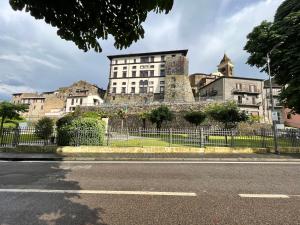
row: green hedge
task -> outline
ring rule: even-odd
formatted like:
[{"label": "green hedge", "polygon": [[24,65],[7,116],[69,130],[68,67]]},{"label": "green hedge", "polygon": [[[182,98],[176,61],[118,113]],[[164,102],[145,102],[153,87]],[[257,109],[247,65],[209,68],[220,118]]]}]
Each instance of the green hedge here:
[{"label": "green hedge", "polygon": [[81,118],[76,118],[71,121],[69,119],[68,122],[61,126],[57,128],[57,141],[58,145],[62,146],[75,145],[88,145],[92,146],[99,145],[103,145],[104,141],[105,129],[105,122],[101,120],[93,118],[83,118],[79,117]]}]

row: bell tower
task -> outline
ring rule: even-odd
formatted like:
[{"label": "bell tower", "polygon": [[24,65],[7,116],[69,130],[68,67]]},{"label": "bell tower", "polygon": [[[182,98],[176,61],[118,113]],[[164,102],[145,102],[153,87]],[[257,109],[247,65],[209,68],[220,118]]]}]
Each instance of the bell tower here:
[{"label": "bell tower", "polygon": [[224,75],[224,76],[228,77],[232,77],[233,75],[233,73],[234,65],[229,57],[228,57],[225,53],[223,58],[218,66],[218,71]]}]

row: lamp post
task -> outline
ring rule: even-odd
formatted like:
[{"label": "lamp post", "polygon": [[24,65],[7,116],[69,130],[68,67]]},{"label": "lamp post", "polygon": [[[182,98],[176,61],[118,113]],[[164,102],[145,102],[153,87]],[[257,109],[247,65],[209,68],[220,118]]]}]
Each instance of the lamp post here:
[{"label": "lamp post", "polygon": [[277,133],[276,122],[273,118],[273,113],[275,112],[274,105],[274,101],[272,89],[273,89],[272,86],[271,72],[270,63],[270,55],[273,51],[274,50],[278,47],[284,43],[282,42],[280,42],[271,49],[267,54],[267,62],[269,78],[269,86],[271,106],[272,122],[272,127],[274,135],[274,142],[275,152],[276,154],[280,154],[279,150],[278,149],[278,144]]}]

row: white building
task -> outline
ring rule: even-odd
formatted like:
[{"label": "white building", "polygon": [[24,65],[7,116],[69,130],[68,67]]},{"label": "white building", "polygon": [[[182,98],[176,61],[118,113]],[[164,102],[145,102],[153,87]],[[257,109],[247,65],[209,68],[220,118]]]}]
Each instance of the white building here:
[{"label": "white building", "polygon": [[103,99],[98,95],[70,95],[72,96],[68,96],[66,102],[66,112],[73,112],[77,106],[98,106],[103,103]]},{"label": "white building", "polygon": [[153,52],[107,56],[110,60],[110,68],[109,83],[107,92],[106,101],[110,103],[127,103],[125,102],[141,103],[157,101],[163,101],[165,89],[165,69],[166,57],[186,56],[188,51],[189,50],[175,50],[173,51],[169,51]]}]

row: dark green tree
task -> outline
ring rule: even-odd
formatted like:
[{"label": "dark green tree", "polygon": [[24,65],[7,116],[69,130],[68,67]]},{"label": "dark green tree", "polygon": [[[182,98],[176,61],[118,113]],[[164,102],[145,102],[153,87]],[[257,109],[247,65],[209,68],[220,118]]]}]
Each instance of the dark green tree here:
[{"label": "dark green tree", "polygon": [[262,69],[262,71],[267,72],[266,58],[267,53],[273,50],[270,55],[271,76],[275,78],[276,83],[282,85],[283,89],[280,95],[280,99],[284,103],[286,107],[290,108],[295,112],[300,113],[300,47],[299,43],[300,37],[300,0],[285,0],[279,7],[275,15],[274,22],[263,21],[259,26],[255,27],[251,33],[247,37],[248,41],[244,49],[250,54],[247,63],[252,66],[255,66]]},{"label": "dark green tree", "polygon": [[147,112],[143,112],[138,115],[141,120],[142,120],[143,128],[144,129],[146,129],[146,121],[149,117],[149,113]]},{"label": "dark green tree", "polygon": [[15,10],[24,10],[30,13],[34,18],[43,20],[52,26],[57,28],[57,34],[63,39],[74,42],[79,48],[85,51],[93,48],[97,53],[102,51],[98,39],[107,39],[109,35],[113,36],[115,40],[114,46],[119,49],[128,47],[134,42],[144,37],[144,31],[142,24],[146,19],[149,12],[153,11],[157,13],[168,13],[172,8],[173,4],[173,0],[85,0],[70,0],[66,1],[62,0],[9,0],[11,7]]},{"label": "dark green tree", "polygon": [[236,127],[239,122],[244,122],[249,120],[248,116],[245,112],[241,112],[238,107],[234,102],[225,102],[227,103],[217,104],[213,104],[207,107],[206,112],[213,120],[223,123],[225,129],[228,129]]},{"label": "dark green tree", "polygon": [[1,119],[0,132],[1,138],[2,140],[3,126],[6,119],[20,119],[20,113],[25,112],[28,110],[28,105],[10,103],[10,102],[5,101],[0,103],[0,115]]},{"label": "dark green tree", "polygon": [[197,129],[197,125],[198,126],[202,123],[203,123],[206,118],[206,114],[204,112],[200,111],[193,111],[189,112],[184,115],[184,119],[190,123],[195,125]]},{"label": "dark green tree", "polygon": [[151,122],[156,124],[156,128],[159,129],[161,129],[162,123],[165,121],[172,121],[172,120],[174,117],[173,113],[171,112],[167,106],[161,106],[157,108],[152,110],[149,114],[149,119]]},{"label": "dark green tree", "polygon": [[46,142],[51,136],[53,132],[53,129],[54,123],[52,119],[48,117],[44,117],[40,119],[35,126],[35,134],[39,137],[43,139],[45,144],[46,144]]}]

